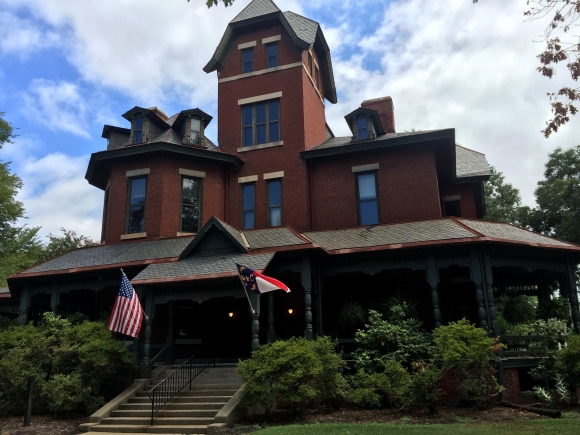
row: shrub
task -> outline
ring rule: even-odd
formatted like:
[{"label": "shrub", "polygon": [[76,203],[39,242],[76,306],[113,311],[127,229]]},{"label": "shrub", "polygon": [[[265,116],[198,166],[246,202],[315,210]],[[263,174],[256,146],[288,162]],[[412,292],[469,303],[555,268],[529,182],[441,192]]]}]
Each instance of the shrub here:
[{"label": "shrub", "polygon": [[35,374],[37,395],[33,402],[33,412],[39,414],[50,412],[57,414],[76,413],[90,414],[107,400],[113,397],[137,375],[137,365],[135,356],[126,349],[122,342],[116,341],[103,324],[92,322],[84,322],[75,326],[68,321],[50,313],[45,313],[43,323],[37,327],[31,324],[19,327],[12,327],[0,332],[0,413],[6,415],[22,413],[26,388],[26,376]]},{"label": "shrub", "polygon": [[575,402],[579,402],[576,393],[580,386],[580,335],[573,335],[566,338],[566,346],[555,354],[555,365],[557,370],[561,375],[563,380],[571,393],[572,398]]},{"label": "shrub", "polygon": [[236,371],[245,383],[242,393],[242,404],[246,406],[259,405],[263,408],[267,417],[276,405],[278,398],[291,408],[294,413],[298,413],[304,410],[307,406],[317,404],[337,403],[341,389],[341,377],[339,370],[344,364],[340,356],[334,352],[334,346],[328,338],[323,337],[313,341],[302,338],[293,338],[287,341],[279,341],[263,346],[252,353],[252,357],[248,360],[239,362]]},{"label": "shrub", "polygon": [[544,320],[555,319],[562,320],[567,322],[570,317],[570,307],[569,302],[566,298],[562,297],[555,297],[550,299],[540,300],[537,310],[537,314],[538,318]]},{"label": "shrub", "polygon": [[424,359],[429,356],[431,339],[430,335],[421,330],[421,322],[410,316],[409,311],[406,306],[397,304],[390,307],[390,313],[386,321],[378,311],[369,310],[369,321],[364,330],[360,330],[356,333],[355,338],[358,344],[358,349],[352,353],[357,369],[363,369],[367,371],[381,371],[387,362],[391,360],[398,362],[410,369],[412,362]]},{"label": "shrub", "polygon": [[495,363],[495,353],[501,349],[501,345],[497,344],[497,339],[488,337],[486,331],[469,323],[465,318],[457,322],[453,322],[446,326],[442,326],[434,330],[435,355],[442,363],[444,370],[454,369],[458,370],[462,379],[458,389],[463,398],[474,403],[479,407],[485,407],[491,405],[493,397],[499,393],[502,389],[497,382],[495,375],[496,369],[491,365]]},{"label": "shrub", "polygon": [[506,300],[503,311],[503,318],[509,323],[513,325],[530,323],[536,320],[536,303],[537,298],[524,295],[518,295],[520,296],[511,297]]}]

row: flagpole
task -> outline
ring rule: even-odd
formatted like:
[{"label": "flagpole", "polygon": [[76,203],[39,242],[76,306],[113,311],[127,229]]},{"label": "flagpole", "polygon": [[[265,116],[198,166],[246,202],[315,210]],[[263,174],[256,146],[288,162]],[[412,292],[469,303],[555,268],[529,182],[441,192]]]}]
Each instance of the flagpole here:
[{"label": "flagpole", "polygon": [[239,278],[248,300],[250,306],[251,312],[252,315],[256,314],[255,310],[254,310],[245,285],[242,279],[238,269],[237,266],[237,264],[234,258],[232,258],[233,263],[236,265],[236,270]]}]

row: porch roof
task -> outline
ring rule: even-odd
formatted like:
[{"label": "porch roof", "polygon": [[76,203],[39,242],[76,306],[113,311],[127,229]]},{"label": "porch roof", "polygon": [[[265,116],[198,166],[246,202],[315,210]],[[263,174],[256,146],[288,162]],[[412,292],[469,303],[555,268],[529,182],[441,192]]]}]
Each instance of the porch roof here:
[{"label": "porch roof", "polygon": [[512,225],[507,223],[455,218],[441,218],[437,219],[342,229],[306,232],[303,234],[330,254],[340,254],[370,250],[397,249],[418,246],[431,246],[464,243],[491,242],[509,243],[549,248],[580,251],[579,246],[535,233]]},{"label": "porch roof", "polygon": [[181,237],[177,238],[106,245],[77,249],[34,266],[11,276],[10,279],[15,279],[34,276],[54,274],[71,273],[102,268],[108,268],[153,263],[157,261],[175,261],[194,237]]},{"label": "porch roof", "polygon": [[175,262],[156,264],[152,264],[147,267],[131,280],[132,284],[137,285],[176,282],[229,277],[233,277],[238,275],[234,262],[242,264],[254,270],[263,271],[267,266],[274,256],[274,252],[258,254],[242,254],[234,252],[218,252],[214,253],[188,257],[179,261]]}]

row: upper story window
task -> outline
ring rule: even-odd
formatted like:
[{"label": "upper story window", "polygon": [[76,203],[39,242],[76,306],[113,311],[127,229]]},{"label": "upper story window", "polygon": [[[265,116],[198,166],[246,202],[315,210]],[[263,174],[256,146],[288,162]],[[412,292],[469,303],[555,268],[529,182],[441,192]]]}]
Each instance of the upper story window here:
[{"label": "upper story window", "polygon": [[242,73],[248,73],[253,72],[253,48],[247,48],[242,50]]},{"label": "upper story window", "polygon": [[366,173],[360,173],[356,174],[359,223],[361,225],[371,225],[379,223],[379,214],[376,177],[376,172],[368,172]]},{"label": "upper story window", "polygon": [[139,233],[144,231],[145,202],[146,194],[147,177],[145,176],[129,178],[128,206],[127,223],[127,233]]},{"label": "upper story window", "polygon": [[459,200],[454,200],[450,201],[444,201],[444,210],[445,216],[448,216],[461,217],[460,202]]},{"label": "upper story window", "polygon": [[312,55],[309,51],[308,56],[308,72],[311,77],[312,77],[312,66],[313,62]]},{"label": "upper story window", "polygon": [[267,185],[268,195],[268,202],[267,206],[268,214],[267,218],[268,222],[268,226],[273,227],[282,225],[281,203],[281,179],[275,179],[268,181]]},{"label": "upper story window", "polygon": [[356,120],[356,125],[357,139],[368,139],[369,137],[368,124],[368,120],[366,116],[359,116]]},{"label": "upper story window", "polygon": [[195,233],[199,231],[201,221],[202,185],[202,179],[198,178],[182,176],[182,183],[181,206],[181,232],[191,232]]},{"label": "upper story window", "polygon": [[273,101],[262,102],[250,105],[242,106],[242,146],[249,146],[280,141],[280,123],[279,100],[271,100]]},{"label": "upper story window", "polygon": [[200,144],[201,142],[201,120],[198,118],[191,118],[190,123],[190,137],[189,142],[193,144]]},{"label": "upper story window", "polygon": [[255,226],[255,184],[253,183],[242,184],[242,229],[253,229]]},{"label": "upper story window", "polygon": [[133,143],[139,143],[143,142],[143,133],[144,117],[140,115],[134,118],[133,135]]},{"label": "upper story window", "polygon": [[278,44],[275,42],[271,43],[266,44],[266,60],[267,62],[266,67],[269,68],[277,67],[278,65]]},{"label": "upper story window", "polygon": [[319,70],[318,66],[316,66],[315,71],[315,85],[318,90],[320,88],[319,75]]}]

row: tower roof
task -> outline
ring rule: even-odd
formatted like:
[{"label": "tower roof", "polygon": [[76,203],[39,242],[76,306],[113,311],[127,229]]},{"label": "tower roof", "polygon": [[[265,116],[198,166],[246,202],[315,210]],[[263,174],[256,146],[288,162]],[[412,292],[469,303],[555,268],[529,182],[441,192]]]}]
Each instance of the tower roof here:
[{"label": "tower roof", "polygon": [[279,12],[281,11],[272,0],[253,0],[230,22],[232,23],[242,21],[249,19],[258,17],[272,13]]}]

